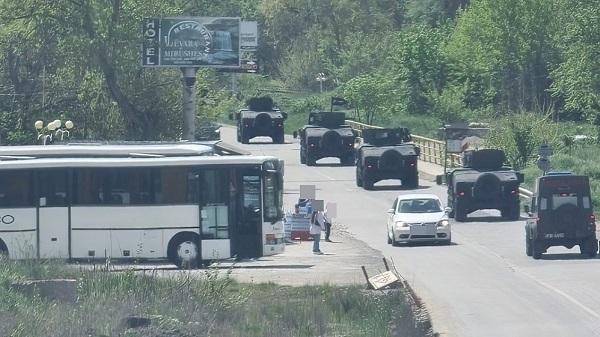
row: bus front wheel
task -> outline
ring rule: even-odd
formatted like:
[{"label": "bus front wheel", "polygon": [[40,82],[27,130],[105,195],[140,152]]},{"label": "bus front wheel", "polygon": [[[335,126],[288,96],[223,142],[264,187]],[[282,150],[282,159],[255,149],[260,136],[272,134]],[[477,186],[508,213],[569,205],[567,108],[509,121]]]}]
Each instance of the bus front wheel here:
[{"label": "bus front wheel", "polygon": [[200,258],[199,241],[199,236],[194,233],[179,233],[172,238],[169,244],[167,255],[170,261],[178,267],[182,269],[194,269],[198,267]]}]

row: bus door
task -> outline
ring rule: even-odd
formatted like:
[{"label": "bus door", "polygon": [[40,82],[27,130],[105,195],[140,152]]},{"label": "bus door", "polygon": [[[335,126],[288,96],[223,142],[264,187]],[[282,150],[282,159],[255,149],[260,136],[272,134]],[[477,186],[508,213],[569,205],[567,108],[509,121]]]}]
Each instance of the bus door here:
[{"label": "bus door", "polygon": [[238,179],[239,193],[237,193],[237,208],[236,217],[232,233],[233,239],[233,246],[232,253],[240,258],[253,258],[262,256],[262,249],[263,245],[262,238],[262,219],[261,186],[261,177],[259,168],[253,169],[250,168],[246,169],[239,169]]},{"label": "bus door", "polygon": [[70,226],[69,211],[68,178],[68,170],[64,169],[47,169],[49,170],[38,171],[37,180],[38,231],[38,246],[40,258],[69,258],[69,230]]}]

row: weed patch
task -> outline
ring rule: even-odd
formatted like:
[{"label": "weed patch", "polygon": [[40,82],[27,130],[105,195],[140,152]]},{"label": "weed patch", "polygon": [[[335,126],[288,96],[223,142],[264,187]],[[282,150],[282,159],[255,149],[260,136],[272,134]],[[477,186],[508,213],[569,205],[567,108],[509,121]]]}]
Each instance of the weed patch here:
[{"label": "weed patch", "polygon": [[[387,293],[366,291],[358,287],[338,287],[329,285],[297,287],[286,287],[273,284],[240,284],[231,279],[228,271],[213,269],[201,271],[183,271],[175,277],[168,278],[160,277],[153,272],[137,273],[132,270],[111,273],[101,269],[79,269],[60,262],[28,261],[2,261],[0,269],[0,334],[4,336],[22,337],[35,336],[124,336],[138,337],[237,336],[252,337],[275,336],[279,337],[306,336],[391,336],[406,335],[406,331],[415,331],[414,317],[402,290]],[[24,279],[59,277],[67,277],[78,279],[79,299],[76,305],[45,301],[37,297],[29,298],[10,290],[10,282]],[[151,325],[129,330],[123,320],[131,316],[149,317]]]}]

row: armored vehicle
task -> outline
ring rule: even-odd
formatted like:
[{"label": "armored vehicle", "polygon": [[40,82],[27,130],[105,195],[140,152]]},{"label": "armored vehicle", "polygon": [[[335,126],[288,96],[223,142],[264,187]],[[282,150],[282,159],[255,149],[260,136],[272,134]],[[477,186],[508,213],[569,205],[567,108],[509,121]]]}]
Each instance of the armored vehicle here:
[{"label": "armored vehicle", "polygon": [[[448,188],[448,205],[452,210],[449,215],[459,221],[466,221],[467,215],[474,211],[484,209],[499,209],[503,218],[510,220],[518,220],[520,216],[519,185],[523,182],[523,174],[503,165],[506,159],[503,151],[495,149],[487,149],[475,151],[465,151],[463,158],[463,168],[455,169],[447,173],[446,180]],[[438,184],[442,180],[438,178]]]},{"label": "armored vehicle", "polygon": [[568,173],[550,173],[537,179],[535,192],[531,200],[530,210],[526,207],[529,217],[525,225],[526,239],[526,254],[537,260],[550,246],[562,246],[569,248],[579,245],[581,254],[591,257],[597,256],[598,248],[598,242],[596,236],[596,228],[592,205],[589,180],[588,176],[581,176]]},{"label": "armored vehicle", "polygon": [[358,187],[362,186],[365,190],[370,190],[376,182],[387,179],[399,179],[404,187],[413,188],[418,187],[418,177],[417,164],[419,153],[419,149],[415,144],[411,143],[411,136],[408,128],[398,128],[394,129],[367,129],[363,130],[363,137],[364,143],[357,148],[356,153],[357,158],[356,165],[356,183]]},{"label": "armored vehicle", "polygon": [[284,122],[287,118],[287,113],[283,112],[278,109],[273,107],[273,100],[269,97],[256,97],[248,100],[247,104],[249,108],[240,110],[234,114],[230,114],[230,119],[236,121],[237,127],[237,141],[245,144],[249,143],[250,139],[260,136],[267,136],[272,138],[273,143],[284,144]]},{"label": "armored vehicle", "polygon": [[345,114],[342,112],[310,112],[308,124],[301,128],[298,133],[300,138],[300,162],[309,166],[315,165],[316,161],[322,158],[329,157],[335,157],[340,158],[341,165],[354,165],[355,159],[355,153],[354,144],[356,136],[354,130],[349,126],[345,124]]}]

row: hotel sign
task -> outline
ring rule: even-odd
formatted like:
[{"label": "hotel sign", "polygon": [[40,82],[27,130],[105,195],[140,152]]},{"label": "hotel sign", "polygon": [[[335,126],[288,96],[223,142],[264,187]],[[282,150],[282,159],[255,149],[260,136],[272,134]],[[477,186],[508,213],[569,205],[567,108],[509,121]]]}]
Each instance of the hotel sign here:
[{"label": "hotel sign", "polygon": [[143,26],[142,65],[149,67],[191,67],[240,68],[240,47],[241,43],[240,34],[241,22],[239,18],[225,17],[167,17],[165,18],[144,18]]}]

